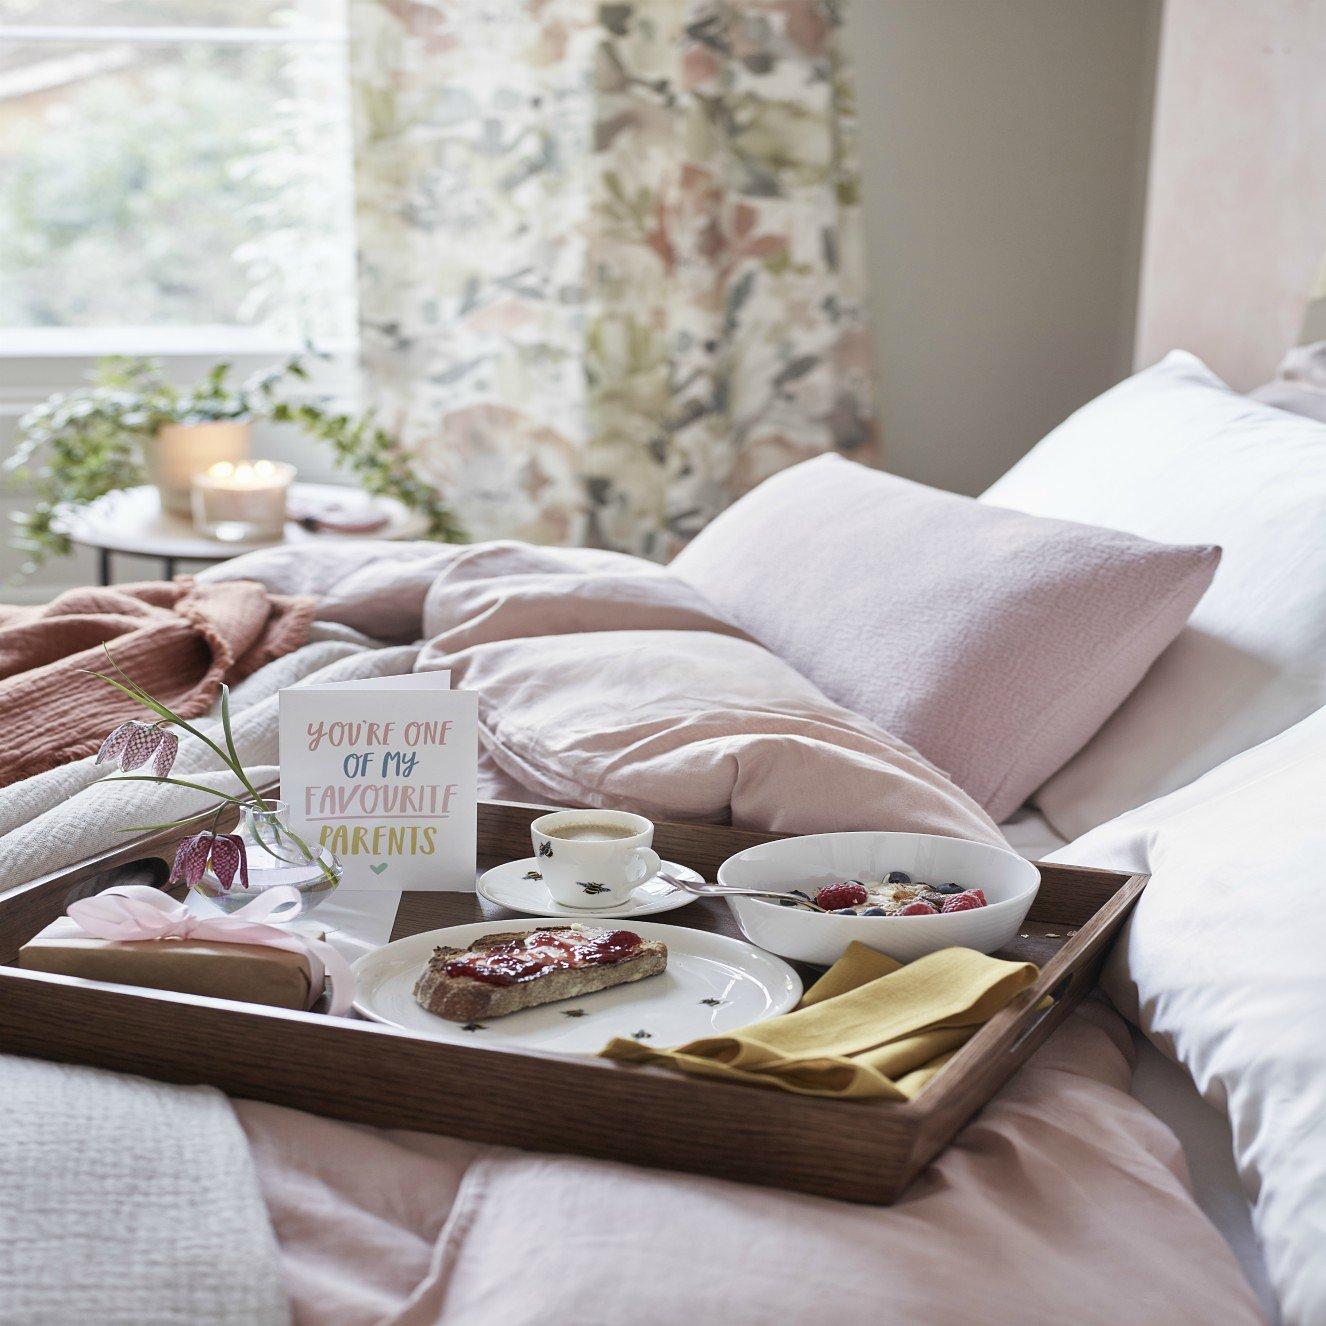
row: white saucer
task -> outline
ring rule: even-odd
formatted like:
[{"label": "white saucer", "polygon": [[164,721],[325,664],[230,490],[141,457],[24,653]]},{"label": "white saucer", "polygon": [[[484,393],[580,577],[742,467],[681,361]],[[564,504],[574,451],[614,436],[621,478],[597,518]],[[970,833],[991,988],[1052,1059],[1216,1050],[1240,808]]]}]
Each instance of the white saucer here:
[{"label": "white saucer", "polygon": [[[573,908],[554,901],[541,881],[538,860],[532,857],[507,863],[489,870],[478,879],[477,889],[480,895],[497,905],[530,915],[573,917],[584,919],[637,917],[673,910],[695,901],[695,897],[657,877],[637,887],[624,904],[603,908]],[[663,862],[664,872],[689,882],[703,883],[703,876],[677,863]]]},{"label": "white saucer", "polygon": [[679,925],[639,922],[631,927],[646,940],[661,940],[668,945],[667,971],[657,976],[493,1019],[460,1024],[427,1012],[413,999],[413,986],[438,944],[463,948],[482,935],[498,931],[521,931],[561,921],[548,916],[539,921],[474,923],[408,936],[362,957],[354,965],[358,985],[354,1008],[367,1018],[435,1039],[502,1050],[535,1050],[595,1055],[613,1036],[629,1037],[659,1047],[673,1046],[701,1036],[720,1034],[790,1010],[800,998],[803,984],[789,964],[740,940]]}]

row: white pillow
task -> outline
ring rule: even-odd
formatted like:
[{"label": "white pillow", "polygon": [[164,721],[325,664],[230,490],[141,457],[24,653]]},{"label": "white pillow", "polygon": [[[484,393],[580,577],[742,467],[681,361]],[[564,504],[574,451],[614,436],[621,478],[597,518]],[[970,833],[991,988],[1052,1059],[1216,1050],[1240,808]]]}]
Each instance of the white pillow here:
[{"label": "white pillow", "polygon": [[1039,790],[1033,800],[1066,839],[1188,783],[1233,755],[1277,734],[1326,703],[1326,425],[1240,397],[1187,352],[1175,352],[1077,411],[986,492],[980,500],[1041,515],[1103,525],[1164,542],[1218,544],[1224,549],[1220,568],[1188,624],[1099,733]]},{"label": "white pillow", "polygon": [[1326,953],[1326,708],[1269,741],[1234,758],[1194,784],[1097,829],[1048,858],[1111,869],[1151,872],[1152,878],[1110,957],[1103,983],[1115,1003],[1167,1054],[1184,1065],[1208,1102],[1229,1116],[1236,1160],[1271,1279],[1286,1323],[1326,1323]]}]

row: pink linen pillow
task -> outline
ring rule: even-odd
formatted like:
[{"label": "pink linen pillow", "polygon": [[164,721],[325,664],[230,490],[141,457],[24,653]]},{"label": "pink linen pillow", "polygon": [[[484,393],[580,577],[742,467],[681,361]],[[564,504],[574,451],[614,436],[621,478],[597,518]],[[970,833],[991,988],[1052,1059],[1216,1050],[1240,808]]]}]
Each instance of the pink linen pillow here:
[{"label": "pink linen pillow", "polygon": [[1213,577],[1221,553],[1215,546],[1172,546],[1106,529],[997,508],[825,455],[776,474],[723,513],[675,558],[669,569],[699,590],[732,621],[812,680],[825,694],[915,747],[1001,821],[1090,739],[1183,626]]}]

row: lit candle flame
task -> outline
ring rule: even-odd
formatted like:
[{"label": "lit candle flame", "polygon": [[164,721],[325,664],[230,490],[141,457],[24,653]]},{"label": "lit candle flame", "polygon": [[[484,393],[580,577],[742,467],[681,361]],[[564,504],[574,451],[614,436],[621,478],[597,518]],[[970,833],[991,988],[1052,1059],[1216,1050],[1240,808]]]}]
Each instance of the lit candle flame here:
[{"label": "lit candle flame", "polygon": [[206,470],[206,478],[219,487],[234,489],[243,488],[267,488],[285,486],[294,474],[293,468],[263,459],[252,463],[245,461],[238,462],[222,461],[213,464]]}]

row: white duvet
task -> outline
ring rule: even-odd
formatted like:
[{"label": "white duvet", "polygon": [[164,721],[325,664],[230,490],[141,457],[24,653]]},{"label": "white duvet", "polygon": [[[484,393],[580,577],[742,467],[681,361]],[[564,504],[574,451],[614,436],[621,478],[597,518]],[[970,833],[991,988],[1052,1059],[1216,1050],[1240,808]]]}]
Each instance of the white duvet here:
[{"label": "white duvet", "polygon": [[1318,1326],[1326,1321],[1326,708],[1274,739],[1231,759],[1193,784],[1114,820],[1059,851],[1050,859],[1151,873],[1152,879],[1111,957],[1104,985],[1118,1006],[1167,1054],[1186,1068],[1207,1100],[1230,1118],[1237,1164],[1284,1320],[1290,1326]]}]

